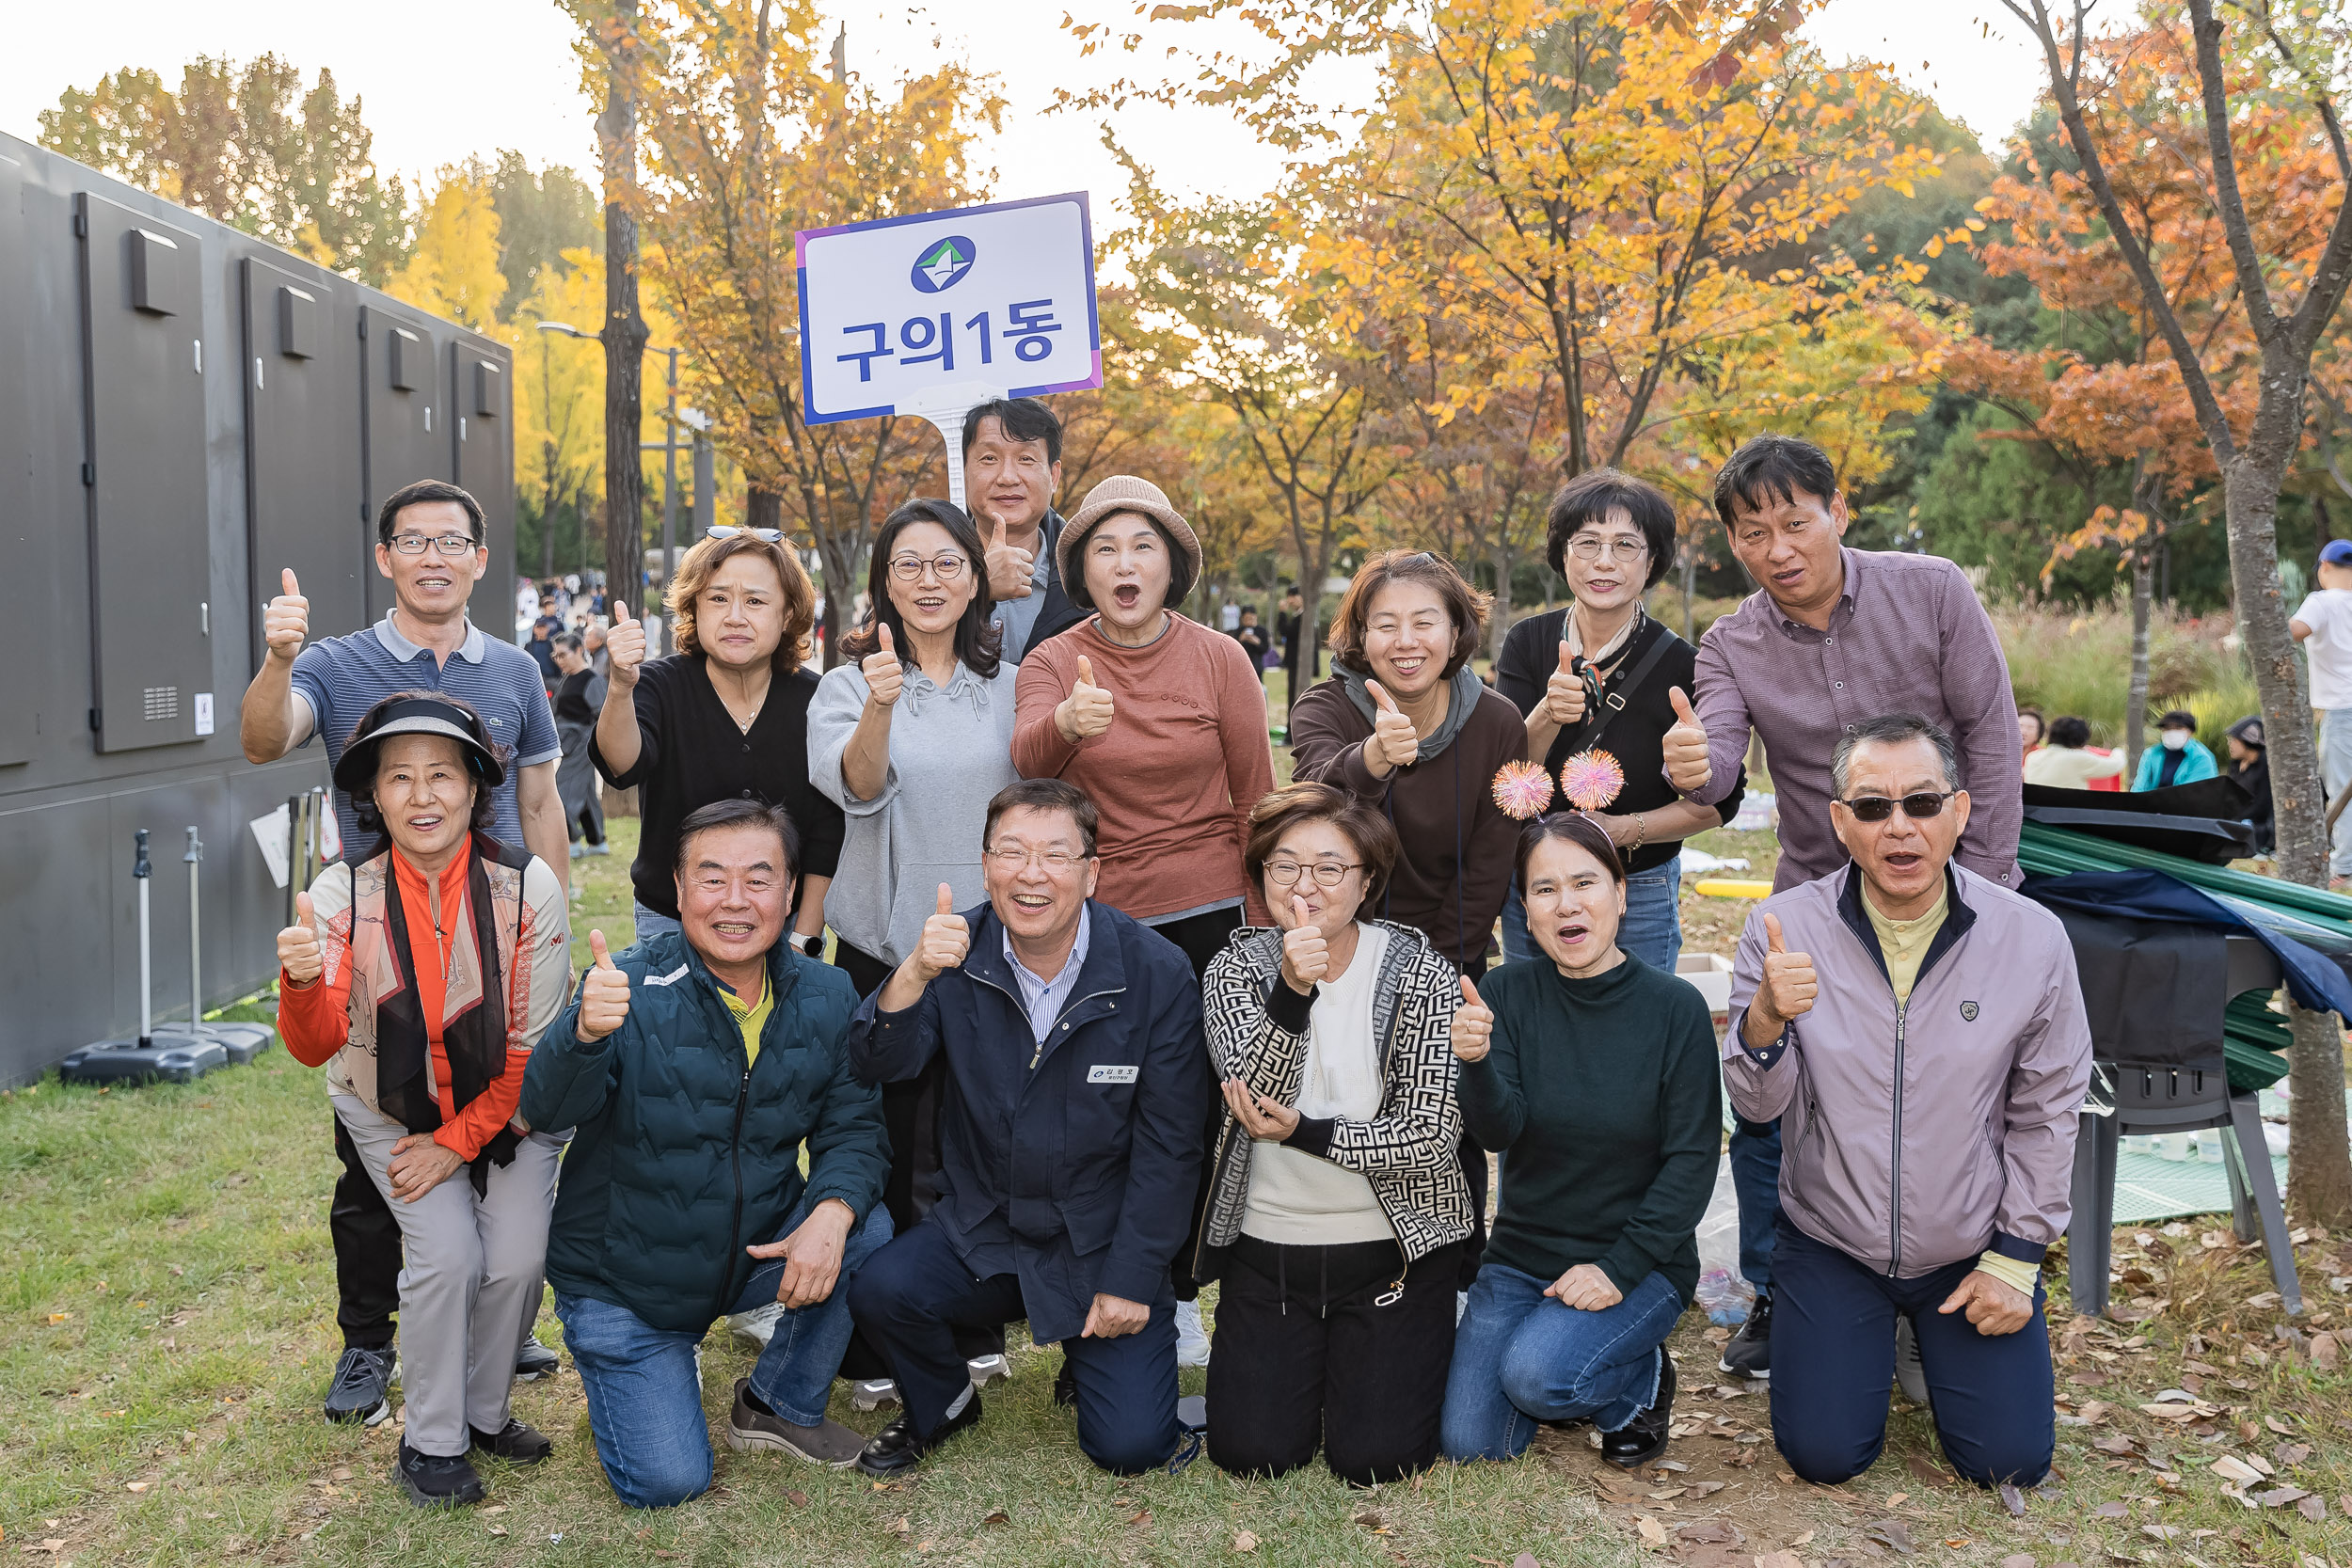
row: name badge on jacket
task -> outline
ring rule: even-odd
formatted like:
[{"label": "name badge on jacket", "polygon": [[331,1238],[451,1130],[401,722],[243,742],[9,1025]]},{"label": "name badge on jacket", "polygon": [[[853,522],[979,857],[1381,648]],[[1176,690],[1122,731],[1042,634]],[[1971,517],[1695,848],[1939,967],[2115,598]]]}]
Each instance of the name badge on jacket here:
[{"label": "name badge on jacket", "polygon": [[1120,1066],[1098,1065],[1089,1069],[1087,1081],[1090,1084],[1134,1084],[1137,1081],[1138,1068],[1133,1065]]}]

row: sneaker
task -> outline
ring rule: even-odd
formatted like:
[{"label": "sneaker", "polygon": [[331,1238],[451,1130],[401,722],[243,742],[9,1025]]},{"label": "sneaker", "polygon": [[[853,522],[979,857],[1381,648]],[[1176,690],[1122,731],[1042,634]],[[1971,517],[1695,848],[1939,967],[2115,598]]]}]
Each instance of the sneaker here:
[{"label": "sneaker", "polygon": [[1897,1321],[1895,1371],[1897,1385],[1903,1396],[1915,1405],[1926,1409],[1931,1402],[1914,1324],[1908,1317],[1899,1317]]},{"label": "sneaker", "polygon": [[[967,1359],[971,1384],[976,1389],[984,1387],[991,1383],[1009,1380],[1009,1364],[1008,1356],[1000,1352]],[[893,1384],[894,1399],[896,1391]]]},{"label": "sneaker", "polygon": [[883,1378],[854,1381],[851,1391],[851,1406],[854,1411],[866,1412],[901,1403],[901,1397],[895,1380]]},{"label": "sneaker", "polygon": [[345,1350],[339,1361],[323,1408],[327,1420],[373,1426],[386,1420],[391,1413],[388,1393],[396,1367],[396,1354],[390,1348],[368,1349],[356,1347]]},{"label": "sneaker", "polygon": [[726,1320],[729,1329],[737,1336],[761,1351],[766,1348],[784,1311],[781,1302],[772,1302],[749,1311],[728,1315]]},{"label": "sneaker", "polygon": [[1748,1316],[1737,1334],[1724,1346],[1718,1367],[1724,1372],[1750,1379],[1769,1380],[1772,1300],[1769,1294],[1759,1292],[1750,1308]]},{"label": "sneaker", "polygon": [[855,1455],[858,1469],[872,1476],[888,1477],[912,1469],[929,1452],[954,1436],[979,1423],[981,1417],[981,1398],[976,1391],[966,1399],[963,1409],[946,1420],[928,1440],[917,1434],[907,1413],[895,1418]]},{"label": "sneaker", "polygon": [[1652,1403],[1622,1429],[1602,1434],[1603,1458],[1624,1469],[1638,1469],[1655,1460],[1668,1446],[1672,1406],[1677,1389],[1675,1360],[1661,1348],[1658,1353],[1661,1364],[1657,1391]]},{"label": "sneaker", "polygon": [[511,1418],[495,1434],[479,1429],[469,1429],[472,1449],[513,1464],[533,1465],[548,1457],[552,1449],[551,1440],[520,1419]]},{"label": "sneaker", "polygon": [[793,1424],[754,1400],[747,1379],[738,1379],[727,1431],[727,1443],[738,1451],[777,1449],[807,1462],[834,1467],[845,1467],[856,1462],[866,1441],[859,1433],[828,1418],[812,1427]]},{"label": "sneaker", "polygon": [[612,850],[608,841],[585,846],[578,852],[588,857],[602,857],[611,856]]},{"label": "sneaker", "polygon": [[1178,1301],[1175,1315],[1177,1333],[1177,1362],[1180,1367],[1207,1367],[1211,1354],[1210,1340],[1202,1325],[1199,1301]]},{"label": "sneaker", "polygon": [[517,1382],[533,1382],[555,1374],[560,1370],[561,1361],[558,1353],[543,1344],[533,1337],[528,1337],[517,1350],[513,1381]]},{"label": "sneaker", "polygon": [[450,1507],[481,1503],[486,1496],[479,1477],[467,1456],[443,1457],[421,1454],[403,1440],[400,1444],[395,1474],[406,1490],[413,1504],[421,1507]]}]

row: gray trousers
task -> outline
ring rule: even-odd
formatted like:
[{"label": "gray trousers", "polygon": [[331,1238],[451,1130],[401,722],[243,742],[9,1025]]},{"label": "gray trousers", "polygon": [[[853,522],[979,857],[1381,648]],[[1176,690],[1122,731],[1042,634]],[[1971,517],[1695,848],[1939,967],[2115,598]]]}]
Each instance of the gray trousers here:
[{"label": "gray trousers", "polygon": [[[2330,800],[2352,780],[2352,708],[2323,710],[2320,739],[2324,787]],[[2330,873],[2337,876],[2352,875],[2352,808],[2339,817],[2331,837]]]},{"label": "gray trousers", "polygon": [[537,1132],[522,1138],[510,1165],[491,1168],[485,1196],[477,1199],[465,1168],[411,1203],[392,1197],[387,1175],[393,1147],[407,1130],[353,1097],[333,1095],[330,1101],[400,1227],[405,1261],[399,1277],[400,1334],[406,1443],[421,1454],[462,1457],[471,1445],[469,1427],[487,1433],[501,1431],[508,1419],[516,1342],[514,1326],[538,1306],[561,1142]]}]

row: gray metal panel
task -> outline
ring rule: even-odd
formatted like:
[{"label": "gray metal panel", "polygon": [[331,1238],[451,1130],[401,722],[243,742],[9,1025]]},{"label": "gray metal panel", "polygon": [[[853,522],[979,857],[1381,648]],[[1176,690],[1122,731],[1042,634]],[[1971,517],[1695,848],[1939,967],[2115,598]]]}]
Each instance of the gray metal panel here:
[{"label": "gray metal panel", "polygon": [[96,700],[93,722],[100,751],[112,752],[196,740],[196,696],[213,687],[207,623],[210,536],[201,324],[189,309],[162,315],[135,305],[132,256],[147,254],[150,300],[182,299],[193,293],[203,252],[198,235],[85,191],[76,198],[81,233],[93,669]]},{"label": "gray metal panel", "polygon": [[490,563],[469,600],[469,618],[488,635],[512,640],[515,591],[515,535],[513,507],[513,427],[510,352],[505,346],[470,333],[459,333],[451,346],[451,407],[457,413],[451,422],[455,480],[484,506]]},{"label": "gray metal panel", "polygon": [[[361,344],[365,358],[363,415],[366,432],[364,467],[371,547],[373,540],[373,520],[385,498],[410,483],[423,479],[454,480],[449,394],[437,367],[449,362],[442,347],[453,331],[448,325],[369,293],[360,311]],[[367,614],[371,621],[388,612],[392,604],[391,583],[372,567],[367,576]]]},{"label": "gray metal panel", "polygon": [[[0,581],[13,585],[10,612],[0,616],[0,668],[12,672],[12,678],[0,681],[0,766],[24,763],[35,754],[40,684],[25,676],[38,666],[37,649],[52,633],[55,608],[47,595],[34,589],[34,493],[31,482],[31,429],[26,413],[32,371],[24,310],[0,309]],[[0,151],[0,278],[24,279],[28,266],[22,198],[24,166]]]},{"label": "gray metal panel", "polygon": [[261,665],[261,612],[281,589],[281,570],[294,570],[309,605],[312,639],[353,632],[368,622],[366,578],[373,574],[359,480],[360,424],[356,298],[350,286],[340,279],[298,273],[254,255],[242,261],[249,559],[251,567],[248,670]]}]

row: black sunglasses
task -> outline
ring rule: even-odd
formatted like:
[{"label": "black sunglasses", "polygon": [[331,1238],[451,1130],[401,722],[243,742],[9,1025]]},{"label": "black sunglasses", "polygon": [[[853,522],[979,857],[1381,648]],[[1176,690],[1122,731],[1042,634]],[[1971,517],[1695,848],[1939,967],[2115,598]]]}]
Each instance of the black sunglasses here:
[{"label": "black sunglasses", "polygon": [[[1899,802],[1906,816],[1915,820],[1927,820],[1941,815],[1946,802],[1961,792],[1956,790],[1942,792],[1918,792],[1902,796]],[[1864,796],[1836,801],[1848,809],[1858,821],[1876,823],[1887,820],[1892,815],[1898,802],[1894,798],[1883,796]]]}]

